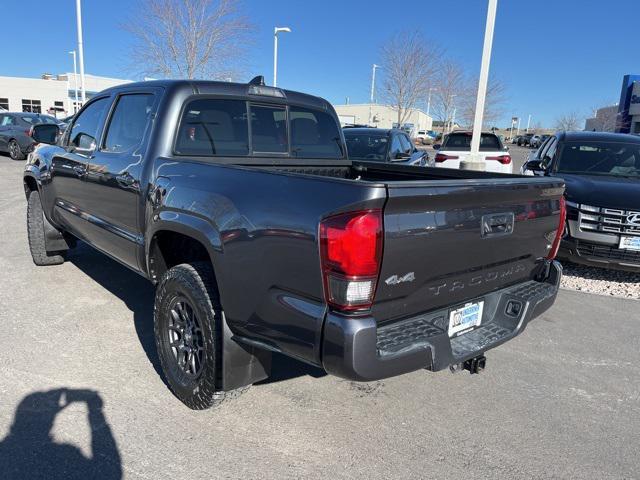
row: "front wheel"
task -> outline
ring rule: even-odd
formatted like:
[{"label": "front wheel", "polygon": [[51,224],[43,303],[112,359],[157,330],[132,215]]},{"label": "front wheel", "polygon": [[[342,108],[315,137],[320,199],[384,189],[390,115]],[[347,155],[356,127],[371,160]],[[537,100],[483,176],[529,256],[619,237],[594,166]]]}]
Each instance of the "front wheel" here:
[{"label": "front wheel", "polygon": [[203,262],[195,262],[191,264],[182,264],[169,269],[162,278],[157,288],[154,309],[154,330],[157,349],[163,371],[170,389],[181,401],[191,409],[200,410],[216,406],[243,393],[248,387],[228,392],[224,392],[217,389],[220,376],[222,340],[221,338],[222,314],[215,287],[213,270],[210,264]]}]

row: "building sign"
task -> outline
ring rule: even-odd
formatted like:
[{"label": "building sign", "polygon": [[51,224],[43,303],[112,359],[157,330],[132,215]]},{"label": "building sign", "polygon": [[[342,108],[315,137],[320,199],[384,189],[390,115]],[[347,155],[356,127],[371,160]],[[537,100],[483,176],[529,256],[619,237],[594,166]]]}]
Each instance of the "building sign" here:
[{"label": "building sign", "polygon": [[640,82],[636,81],[633,86],[632,94],[630,99],[629,110],[629,115],[631,116],[640,115]]}]

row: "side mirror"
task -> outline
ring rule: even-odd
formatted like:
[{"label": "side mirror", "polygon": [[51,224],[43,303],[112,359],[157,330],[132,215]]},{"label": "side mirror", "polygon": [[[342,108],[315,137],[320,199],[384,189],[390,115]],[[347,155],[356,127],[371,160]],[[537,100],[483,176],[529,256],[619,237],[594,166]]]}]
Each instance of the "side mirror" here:
[{"label": "side mirror", "polygon": [[434,144],[433,144],[432,148],[435,150],[439,150],[441,148],[441,144],[436,143]]},{"label": "side mirror", "polygon": [[33,140],[37,143],[51,144],[55,144],[59,135],[60,131],[57,125],[53,124],[38,124],[31,127],[31,136]]},{"label": "side mirror", "polygon": [[72,152],[80,155],[89,156],[95,151],[96,147],[96,142],[95,138],[90,135],[84,133],[80,133],[75,140],[76,145]]},{"label": "side mirror", "polygon": [[544,173],[545,171],[541,160],[531,160],[527,162],[526,162],[524,166],[525,170],[529,170],[535,173]]}]

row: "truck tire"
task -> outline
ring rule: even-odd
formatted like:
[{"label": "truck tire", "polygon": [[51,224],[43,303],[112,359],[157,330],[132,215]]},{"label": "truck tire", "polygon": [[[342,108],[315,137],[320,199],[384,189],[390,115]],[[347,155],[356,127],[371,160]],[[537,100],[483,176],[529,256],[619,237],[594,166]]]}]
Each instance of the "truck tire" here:
[{"label": "truck tire", "polygon": [[195,263],[178,265],[166,271],[157,287],[154,308],[154,329],[157,351],[167,383],[174,395],[191,409],[200,410],[218,406],[226,400],[234,399],[247,390],[249,386],[227,392],[219,391],[217,387],[221,372],[222,336],[222,312],[215,287],[213,268],[206,262],[193,262]]},{"label": "truck tire", "polygon": [[64,263],[64,256],[59,252],[47,252],[45,242],[45,229],[44,225],[45,219],[38,191],[33,191],[29,194],[27,208],[27,226],[28,240],[30,251],[34,264],[39,266],[58,265]]}]

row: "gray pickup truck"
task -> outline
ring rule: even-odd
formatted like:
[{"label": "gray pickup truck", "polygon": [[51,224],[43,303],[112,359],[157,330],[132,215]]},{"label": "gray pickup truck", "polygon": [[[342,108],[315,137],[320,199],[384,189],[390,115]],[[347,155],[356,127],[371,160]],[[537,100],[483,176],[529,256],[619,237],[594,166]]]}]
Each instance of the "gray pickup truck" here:
[{"label": "gray pickup truck", "polygon": [[259,76],[247,84],[200,81],[153,81],[123,85],[97,94],[79,112],[61,136],[49,125],[34,127],[33,137],[42,144],[30,154],[24,171],[29,245],[36,265],[60,264],[79,238],[156,284],[154,316],[157,350],[169,387],[189,408],[202,409],[216,405],[269,376],[272,352],[277,352],[353,381],[370,381],[418,370],[466,369],[475,373],[484,368],[485,352],[520,333],[528,322],[554,304],[562,269],[554,260],[564,227],[563,180],[427,168],[349,160],[336,112],[327,101],[313,96],[266,86]]}]

